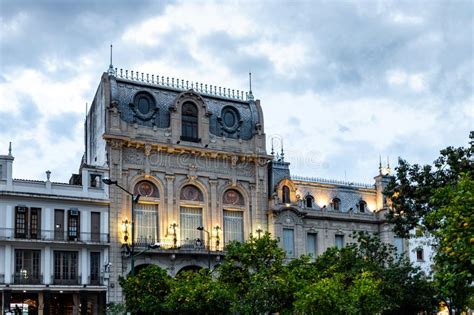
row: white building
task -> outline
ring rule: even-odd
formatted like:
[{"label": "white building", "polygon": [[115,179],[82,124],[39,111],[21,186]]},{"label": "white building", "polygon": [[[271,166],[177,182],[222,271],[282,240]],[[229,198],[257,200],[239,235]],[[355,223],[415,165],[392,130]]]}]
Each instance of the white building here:
[{"label": "white building", "polygon": [[81,175],[72,176],[72,184],[51,182],[51,173],[46,171],[46,181],[38,181],[13,179],[13,158],[10,147],[9,155],[0,155],[0,294],[2,314],[22,310],[22,314],[104,314],[106,301],[109,236],[108,198],[99,179],[105,175],[105,170],[83,166]]}]

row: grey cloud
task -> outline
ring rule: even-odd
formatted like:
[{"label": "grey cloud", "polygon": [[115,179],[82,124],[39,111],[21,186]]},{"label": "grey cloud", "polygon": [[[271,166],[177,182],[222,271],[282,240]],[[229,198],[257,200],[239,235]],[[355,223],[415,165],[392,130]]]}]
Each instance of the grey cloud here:
[{"label": "grey cloud", "polygon": [[[37,105],[29,95],[25,94],[22,94],[18,96],[19,98],[19,111],[0,111],[1,118],[0,121],[0,133],[5,134],[14,134],[25,129],[26,128],[30,129],[35,127],[39,122],[43,116],[39,109]],[[0,104],[0,108],[2,107]]]},{"label": "grey cloud", "polygon": [[62,114],[51,117],[48,121],[49,130],[52,137],[64,138],[70,140],[74,139],[75,133],[80,124],[81,120],[81,115],[77,113],[68,112]]}]

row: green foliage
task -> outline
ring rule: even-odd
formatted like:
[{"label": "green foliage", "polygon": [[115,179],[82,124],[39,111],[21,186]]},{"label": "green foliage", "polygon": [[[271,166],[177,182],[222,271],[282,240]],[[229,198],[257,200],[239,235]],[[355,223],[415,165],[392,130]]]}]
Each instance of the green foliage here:
[{"label": "green foliage", "polygon": [[219,268],[219,274],[218,281],[227,285],[233,293],[236,298],[232,307],[233,311],[243,314],[256,314],[274,312],[281,310],[291,297],[284,262],[285,253],[278,245],[278,241],[271,238],[269,233],[265,233],[262,237],[258,238],[251,236],[249,240],[243,243],[235,242],[231,242],[226,248],[226,256],[224,262]]},{"label": "green foliage", "polygon": [[195,272],[185,272],[175,279],[168,277],[166,271],[156,266],[150,266],[141,270],[137,276],[129,276],[120,280],[126,299],[128,311],[161,314],[266,314],[270,313],[293,314],[414,314],[419,311],[431,311],[433,305],[430,299],[432,295],[428,282],[405,259],[397,260],[393,258],[393,247],[382,242],[377,236],[364,233],[354,234],[358,244],[350,244],[343,249],[331,248],[315,259],[304,256],[286,263],[284,251],[278,247],[278,241],[271,238],[269,233],[260,238],[251,237],[244,243],[233,242],[228,246],[224,262],[216,270],[214,275],[206,270]]},{"label": "green foliage", "polygon": [[175,314],[228,314],[234,297],[229,289],[220,282],[216,281],[207,270],[202,270],[198,272],[189,271],[182,274],[175,280],[168,295],[166,297],[166,308]]},{"label": "green foliage", "polygon": [[124,304],[118,303],[110,303],[107,305],[106,314],[109,315],[122,315],[126,313],[126,307]]},{"label": "green foliage", "polygon": [[465,309],[473,299],[473,289],[472,284],[474,280],[473,260],[474,254],[474,225],[474,190],[473,186],[474,166],[473,160],[474,146],[474,132],[470,133],[470,146],[463,148],[448,147],[440,152],[440,157],[431,165],[412,165],[401,159],[394,176],[384,192],[390,198],[392,206],[386,218],[395,226],[395,230],[398,235],[404,237],[410,237],[410,231],[414,228],[419,229],[415,236],[426,235],[433,237],[436,254],[434,258],[434,276],[438,297],[458,311]]},{"label": "green foliage", "polygon": [[125,278],[120,278],[119,282],[124,292],[127,309],[132,312],[157,313],[162,313],[165,309],[164,299],[169,292],[173,281],[166,271],[158,266],[154,265],[151,265],[144,268],[136,275],[129,275]]},{"label": "green foliage", "polygon": [[433,196],[433,202],[440,206],[436,210],[429,213],[426,218],[426,221],[433,225],[436,224],[438,228],[431,233],[437,241],[436,245],[437,251],[434,259],[436,268],[435,277],[436,283],[443,298],[450,301],[459,311],[464,310],[468,307],[473,307],[472,302],[474,291],[472,284],[474,279],[474,181],[468,174],[462,174],[456,185],[443,187],[436,190]]}]

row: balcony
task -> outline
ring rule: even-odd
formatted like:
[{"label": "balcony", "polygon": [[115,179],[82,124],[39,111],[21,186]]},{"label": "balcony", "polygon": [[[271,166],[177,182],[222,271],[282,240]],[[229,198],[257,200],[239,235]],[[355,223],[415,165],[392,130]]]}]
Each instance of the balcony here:
[{"label": "balcony", "polygon": [[61,275],[51,276],[51,283],[55,285],[79,285],[81,276],[79,275],[75,275],[75,276],[68,274],[59,274]]},{"label": "balcony", "polygon": [[88,278],[88,284],[94,286],[99,286],[104,285],[104,277],[103,277],[96,275],[90,275]]},{"label": "balcony", "polygon": [[72,242],[94,243],[101,244],[105,244],[110,242],[110,238],[108,233],[100,233],[82,232],[78,233],[69,231],[41,230],[36,233],[16,233],[15,228],[0,228],[0,240],[28,240],[49,241]]},{"label": "balcony", "polygon": [[210,248],[202,239],[190,240],[176,241],[176,243],[168,240],[164,241],[146,240],[141,239],[135,242],[135,251],[138,251],[142,249],[146,249],[153,245],[160,244],[159,250],[165,251],[166,250],[192,251],[195,252],[207,252],[208,250],[215,251],[223,251],[223,243],[219,241],[219,244],[216,244],[216,240],[213,240]]},{"label": "balcony", "polygon": [[13,281],[14,279],[14,284],[21,284],[34,285],[43,284],[43,274],[31,273],[26,270],[23,270],[23,272],[15,273],[12,275]]}]

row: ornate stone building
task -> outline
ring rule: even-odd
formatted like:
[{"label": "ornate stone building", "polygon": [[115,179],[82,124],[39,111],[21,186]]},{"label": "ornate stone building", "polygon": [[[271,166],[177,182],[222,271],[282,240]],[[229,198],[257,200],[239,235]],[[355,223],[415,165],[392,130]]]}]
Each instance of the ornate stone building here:
[{"label": "ornate stone building", "polygon": [[[289,258],[307,254],[317,255],[332,246],[342,246],[351,241],[351,231],[379,232],[384,241],[397,244],[399,249],[403,251],[403,242],[394,238],[384,216],[387,207],[381,192],[388,179],[381,167],[374,185],[367,185],[294,177],[290,176],[289,163],[266,153],[263,113],[259,100],[254,100],[251,89],[248,93],[161,76],[116,69],[111,66],[102,78],[87,118],[85,164],[108,168],[112,184],[109,188],[110,206],[110,232],[111,238],[110,257],[112,269],[109,287],[109,301],[123,301],[117,278],[131,271],[133,262],[137,269],[148,264],[156,264],[168,269],[172,276],[181,270],[215,266],[222,257],[225,244],[231,240],[244,241],[251,233],[255,235],[267,231],[279,239]],[[157,243],[161,247],[152,249],[148,246]]]},{"label": "ornate stone building", "polygon": [[[87,118],[85,163],[109,168],[109,178],[123,188],[113,185],[109,186],[110,208],[110,231],[111,239],[110,256],[112,267],[109,289],[109,301],[123,301],[117,277],[130,271],[132,262],[130,251],[134,253],[133,261],[137,268],[149,264],[156,264],[168,269],[173,276],[182,269],[214,266],[221,259],[225,243],[232,240],[244,241],[248,235],[268,226],[268,178],[267,165],[272,157],[266,154],[263,114],[259,101],[254,100],[252,94],[234,90],[176,79],[112,69],[103,75]],[[160,248],[150,250],[148,246],[159,242]],[[132,200],[138,193],[139,201]],[[132,201],[134,213],[132,218]],[[135,241],[131,247],[132,237]]]}]

